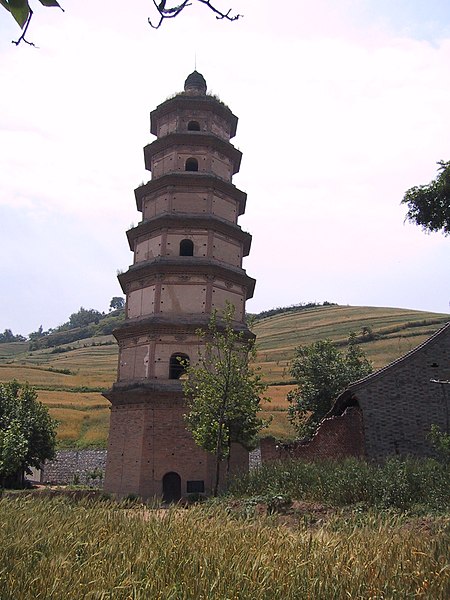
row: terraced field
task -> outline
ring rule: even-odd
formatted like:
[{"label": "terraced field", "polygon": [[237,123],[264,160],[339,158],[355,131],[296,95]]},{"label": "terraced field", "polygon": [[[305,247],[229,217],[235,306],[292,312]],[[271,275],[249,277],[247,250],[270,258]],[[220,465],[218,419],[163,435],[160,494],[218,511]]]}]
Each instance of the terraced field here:
[{"label": "terraced field", "polygon": [[[343,346],[352,330],[361,336],[362,347],[376,369],[384,366],[424,341],[449,319],[449,315],[390,308],[325,306],[284,313],[265,318],[255,323],[254,330],[257,335],[258,349],[257,365],[261,367],[266,381],[271,384],[267,395],[272,399],[270,403],[263,403],[263,415],[273,419],[263,434],[283,439],[293,438],[294,433],[287,420],[286,394],[293,387],[289,375],[289,363],[297,346],[328,338]],[[21,382],[27,381],[39,389],[39,398],[48,405],[51,415],[60,422],[58,436],[59,446],[105,446],[109,422],[109,402],[100,394],[116,380],[117,348],[111,335],[87,339],[54,349],[46,349],[29,352],[27,342],[0,344],[0,382],[16,379]],[[367,335],[362,336],[363,327]]]}]

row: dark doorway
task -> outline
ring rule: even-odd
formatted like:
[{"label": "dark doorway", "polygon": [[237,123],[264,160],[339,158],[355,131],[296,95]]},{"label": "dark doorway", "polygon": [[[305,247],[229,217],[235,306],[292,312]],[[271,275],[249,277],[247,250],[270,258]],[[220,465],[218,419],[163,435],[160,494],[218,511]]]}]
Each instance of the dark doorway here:
[{"label": "dark doorway", "polygon": [[164,475],[163,480],[163,502],[178,502],[181,498],[181,479],[179,475],[175,472],[169,472]]}]

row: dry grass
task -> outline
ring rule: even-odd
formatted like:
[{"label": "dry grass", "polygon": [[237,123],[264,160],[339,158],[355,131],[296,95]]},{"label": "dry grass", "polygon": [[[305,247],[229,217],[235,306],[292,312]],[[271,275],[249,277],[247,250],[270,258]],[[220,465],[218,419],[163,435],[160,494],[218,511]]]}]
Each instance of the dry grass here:
[{"label": "dry grass", "polygon": [[50,407],[75,408],[86,409],[110,407],[109,401],[99,392],[89,392],[91,393],[46,390],[39,390],[38,395],[40,401]]},{"label": "dry grass", "polygon": [[47,598],[137,600],[248,600],[348,599],[427,598],[435,600],[449,597],[449,574],[447,562],[448,538],[442,526],[434,528],[433,534],[406,527],[398,517],[373,516],[362,521],[358,517],[336,520],[312,529],[300,521],[295,529],[279,528],[270,518],[238,519],[219,507],[195,507],[188,510],[171,509],[162,518],[159,512],[147,513],[146,520],[132,515],[118,506],[38,499],[2,499],[0,503],[0,588],[2,597],[26,600]]},{"label": "dry grass", "polygon": [[365,343],[362,348],[377,370],[415,347],[425,340],[450,318],[446,315],[401,309],[333,306],[313,308],[294,313],[285,313],[266,318],[256,323],[253,329],[257,336],[258,355],[256,364],[261,367],[267,382],[289,380],[289,361],[293,358],[295,348],[300,345],[307,345],[321,339],[329,339],[343,343],[351,332],[361,333],[362,328],[370,326],[374,333],[387,337]]},{"label": "dry grass", "polygon": [[107,407],[99,408],[76,409],[67,407],[56,407],[49,405],[49,414],[59,422],[58,433],[58,441],[60,445],[67,447],[105,446],[107,441],[109,424],[109,416],[110,412]]}]

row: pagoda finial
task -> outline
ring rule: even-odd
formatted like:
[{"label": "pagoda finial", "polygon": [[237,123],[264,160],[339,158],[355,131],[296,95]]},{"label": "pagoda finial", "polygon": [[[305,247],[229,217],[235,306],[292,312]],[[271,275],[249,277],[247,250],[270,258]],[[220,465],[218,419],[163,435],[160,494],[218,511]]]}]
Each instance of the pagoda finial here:
[{"label": "pagoda finial", "polygon": [[202,74],[195,70],[187,77],[185,81],[184,88],[185,93],[192,95],[205,95],[207,88],[206,82]]}]

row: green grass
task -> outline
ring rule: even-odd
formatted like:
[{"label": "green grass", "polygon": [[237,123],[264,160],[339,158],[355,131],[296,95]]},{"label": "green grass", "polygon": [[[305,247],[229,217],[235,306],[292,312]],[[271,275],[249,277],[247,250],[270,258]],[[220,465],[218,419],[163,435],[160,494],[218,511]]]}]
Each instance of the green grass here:
[{"label": "green grass", "polygon": [[337,506],[352,505],[357,503],[380,508],[396,508],[404,510],[420,505],[427,510],[449,511],[450,507],[450,465],[431,459],[401,459],[394,457],[381,464],[371,463],[355,459],[348,459],[337,462],[331,461],[306,463],[298,460],[273,462],[251,471],[246,475],[235,480],[230,487],[230,493],[236,497],[251,497],[274,498],[281,496],[291,499],[324,502]]},{"label": "green grass", "polygon": [[[257,338],[258,349],[257,366],[261,367],[266,381],[271,384],[282,383],[282,387],[270,386],[268,395],[274,400],[274,406],[264,406],[264,417],[272,416],[272,423],[263,433],[283,440],[292,439],[294,433],[287,420],[287,403],[285,397],[289,388],[290,378],[288,370],[296,346],[327,338],[343,345],[351,331],[361,333],[362,328],[370,326],[377,339],[364,343],[362,347],[376,368],[384,366],[424,341],[442,325],[449,320],[449,315],[390,308],[326,306],[275,315],[256,322],[254,328]],[[114,337],[102,335],[69,343],[58,347],[66,351],[57,353],[51,348],[29,352],[27,343],[0,344],[0,383],[16,379],[36,386],[43,401],[56,410],[61,425],[57,438],[60,445],[102,446],[106,444],[108,425],[108,403],[101,395],[102,391],[109,388],[116,379],[117,365],[117,346],[113,343]],[[94,404],[105,406],[95,409],[85,405],[85,395],[91,391],[95,396]],[[85,411],[86,419],[80,419],[80,415],[73,410],[78,406]]]}]

